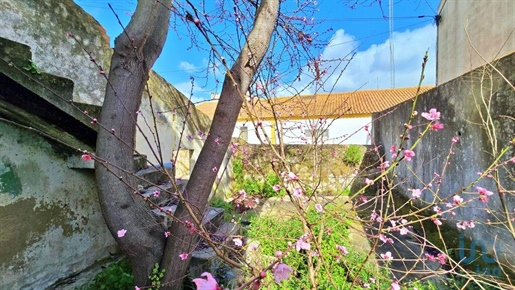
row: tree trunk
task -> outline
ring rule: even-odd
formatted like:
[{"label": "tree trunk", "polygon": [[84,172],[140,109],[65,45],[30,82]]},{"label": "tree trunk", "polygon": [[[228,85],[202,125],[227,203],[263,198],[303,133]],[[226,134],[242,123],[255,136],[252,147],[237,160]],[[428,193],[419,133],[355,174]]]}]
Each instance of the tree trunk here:
[{"label": "tree trunk", "polygon": [[[262,0],[259,5],[255,18],[254,25],[240,54],[230,71],[226,74],[221,94],[207,139],[196,162],[189,181],[183,194],[184,198],[199,219],[203,216],[212,187],[217,175],[217,170],[221,165],[229,144],[246,93],[261,61],[268,50],[272,34],[276,27],[279,8],[279,0]],[[165,289],[182,289],[182,281],[185,276],[190,257],[184,262],[180,257],[180,253],[191,253],[195,248],[198,236],[189,232],[189,228],[178,222],[173,222],[170,228],[171,235],[166,244],[165,253],[161,265],[161,269],[166,269],[164,280]],[[175,215],[179,221],[187,221],[194,222],[183,203],[179,203]]]},{"label": "tree trunk", "polygon": [[[132,173],[137,113],[140,106],[143,90],[148,79],[149,71],[160,54],[167,37],[170,14],[170,1],[140,0],[128,26],[116,39],[102,111],[99,120],[99,130],[97,142],[97,156],[106,162],[96,163],[96,173],[99,190],[99,199],[103,215],[110,231],[123,251],[131,259],[136,285],[142,286],[148,285],[148,278],[155,263],[161,260],[165,243],[164,228],[156,220],[146,203],[125,184],[120,179],[130,184],[133,188],[137,188],[133,175],[125,173],[117,167]],[[127,234],[119,239],[117,232],[126,228]]]}]

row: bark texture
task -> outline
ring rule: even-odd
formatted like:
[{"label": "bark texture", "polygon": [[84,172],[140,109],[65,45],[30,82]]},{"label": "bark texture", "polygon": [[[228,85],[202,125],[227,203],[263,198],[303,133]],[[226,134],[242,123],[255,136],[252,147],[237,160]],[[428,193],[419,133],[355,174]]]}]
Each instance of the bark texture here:
[{"label": "bark texture", "polygon": [[[160,262],[165,246],[164,228],[156,220],[146,203],[119,179],[122,179],[136,189],[136,181],[132,175],[117,169],[119,167],[129,172],[133,170],[133,159],[137,113],[140,106],[143,91],[149,76],[149,71],[160,54],[167,36],[170,16],[170,1],[140,0],[128,26],[116,39],[103,106],[99,122],[105,129],[100,128],[97,141],[97,156],[106,161],[102,164],[96,164],[96,175],[102,212],[108,227],[123,251],[131,259],[136,285],[148,285],[148,278],[154,264]],[[120,239],[116,234],[120,229],[127,229],[126,235]],[[110,129],[114,129],[114,135]]]},{"label": "bark texture", "polygon": [[[189,181],[183,195],[185,200],[190,206],[194,214],[200,221],[205,212],[208,199],[217,175],[216,169],[220,168],[230,142],[231,138],[245,95],[249,88],[250,84],[256,73],[257,69],[268,49],[271,37],[275,29],[279,10],[279,0],[262,0],[258,7],[253,27],[239,56],[225,77],[220,98],[215,113],[208,137],[196,162]],[[185,275],[190,258],[183,262],[179,255],[183,253],[190,253],[194,250],[198,238],[197,234],[190,234],[189,229],[180,223],[174,222],[170,229],[171,234],[166,243],[165,253],[161,265],[161,269],[166,269],[163,283],[166,289],[182,289],[182,279]],[[178,220],[194,222],[193,218],[187,210],[183,203],[180,203],[175,214]],[[214,141],[218,137],[218,142]]]}]

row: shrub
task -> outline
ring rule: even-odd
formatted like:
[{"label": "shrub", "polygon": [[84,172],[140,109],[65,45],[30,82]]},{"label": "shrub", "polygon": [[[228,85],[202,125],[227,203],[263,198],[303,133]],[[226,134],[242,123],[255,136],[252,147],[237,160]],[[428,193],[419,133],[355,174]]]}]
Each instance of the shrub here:
[{"label": "shrub", "polygon": [[259,195],[262,191],[263,184],[256,179],[252,177],[253,178],[248,178],[244,180],[242,187],[242,188],[247,194],[248,195]]},{"label": "shrub", "polygon": [[132,270],[130,262],[126,259],[123,259],[118,262],[111,264],[101,272],[94,277],[93,282],[85,289],[92,290],[119,290],[134,289],[134,278],[132,274]]},{"label": "shrub", "polygon": [[362,150],[361,146],[357,145],[350,145],[347,149],[343,158],[343,161],[347,164],[351,166],[354,166],[360,164],[362,160],[364,152],[362,152]]},{"label": "shrub", "polygon": [[263,185],[262,195],[266,198],[278,196],[285,196],[286,193],[284,189],[282,189],[278,192],[273,189],[273,186],[276,185],[280,184],[280,180],[278,176],[275,174],[270,174],[266,176],[266,181]]}]

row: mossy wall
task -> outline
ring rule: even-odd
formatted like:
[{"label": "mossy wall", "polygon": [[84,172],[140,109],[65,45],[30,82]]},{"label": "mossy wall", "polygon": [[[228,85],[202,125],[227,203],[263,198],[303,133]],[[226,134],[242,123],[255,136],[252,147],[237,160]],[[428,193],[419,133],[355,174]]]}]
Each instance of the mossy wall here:
[{"label": "mossy wall", "polygon": [[95,261],[109,257],[109,247],[115,243],[104,223],[98,202],[94,171],[90,169],[68,169],[67,164],[68,157],[79,154],[27,130],[0,122],[0,283],[2,289],[45,289],[57,280],[82,270],[92,265]]},{"label": "mossy wall", "polygon": [[[495,66],[503,76],[489,66],[480,68],[437,87],[421,95],[417,102],[415,110],[419,113],[414,124],[428,122],[419,115],[435,107],[441,114],[441,121],[445,127],[440,132],[430,131],[414,149],[416,155],[413,160],[400,165],[396,169],[397,192],[409,199],[412,195],[407,189],[422,189],[425,183],[432,182],[434,190],[438,186],[438,198],[445,199],[457,193],[466,200],[475,198],[476,200],[455,210],[457,216],[445,216],[443,220],[446,226],[453,227],[458,232],[463,232],[466,238],[487,247],[487,252],[492,255],[496,244],[499,260],[513,264],[515,248],[512,233],[506,228],[507,222],[495,182],[492,178],[484,178],[473,184],[494,192],[487,205],[477,200],[477,191],[473,186],[461,192],[462,188],[478,180],[478,172],[484,172],[493,161],[492,147],[499,151],[507,145],[510,151],[500,161],[506,161],[513,157],[515,152],[511,140],[515,135],[515,89],[503,79],[506,78],[511,84],[515,84],[515,52],[494,62]],[[412,102],[408,101],[398,106],[394,111],[375,123],[375,142],[384,147],[386,160],[391,160],[391,155],[388,151],[392,145],[398,145],[411,111]],[[515,163],[508,162],[497,170],[503,187],[510,220],[515,218],[515,197],[512,193],[515,188]],[[416,141],[422,127],[416,127],[410,131],[410,139],[404,144],[404,148],[410,148]],[[456,222],[475,220],[476,225],[474,229],[460,230],[456,228]],[[423,190],[422,200],[432,203],[435,196],[428,190]],[[449,156],[449,150],[454,137],[460,138]],[[486,126],[481,117],[491,116],[490,125]],[[490,132],[496,134],[488,134],[486,127],[490,128]],[[374,119],[385,112],[375,115]],[[445,209],[445,202],[440,206]],[[452,248],[459,245],[448,245]],[[440,174],[441,178],[434,174]]]},{"label": "mossy wall", "polygon": [[[91,266],[96,261],[110,256],[108,248],[115,244],[104,223],[98,203],[94,172],[90,169],[71,169],[66,166],[70,160],[78,160],[79,155],[25,128],[11,125],[2,121],[0,125],[0,284],[2,289],[45,289],[60,279],[77,273]],[[104,29],[88,14],[70,0],[0,0],[0,37],[11,41],[0,42],[0,73],[5,75],[4,80],[16,82],[89,127],[96,128],[83,113],[86,107],[92,117],[98,117],[99,109],[91,106],[102,104],[106,81],[84,50],[91,52],[98,64],[107,72],[112,51]],[[150,162],[155,163],[159,159],[152,154],[161,149],[163,161],[168,162],[173,159],[173,151],[179,148],[192,151],[187,158],[178,162],[189,163],[192,169],[204,141],[199,137],[198,132],[207,133],[210,122],[206,116],[196,111],[182,94],[155,73],[151,73],[149,87],[152,98],[152,108],[147,94],[143,99],[138,123],[143,132],[137,135],[136,150],[148,156]],[[17,110],[13,104],[0,101],[0,115],[9,119],[13,117],[24,125],[33,127],[78,148],[95,151],[81,141],[23,110]],[[32,62],[42,74],[24,71],[23,67]],[[71,99],[82,108],[78,110],[71,105]],[[185,127],[182,143],[177,138]],[[72,33],[80,43],[67,36],[68,32]],[[23,80],[30,80],[32,85],[29,89]],[[51,91],[54,99],[43,96]],[[186,139],[187,135],[195,136],[191,142]],[[47,79],[56,80],[56,84],[47,83]],[[146,143],[143,133],[147,135],[150,145]],[[179,177],[189,178],[189,172]],[[20,52],[12,49],[20,46]],[[154,141],[159,134],[160,142]],[[157,133],[153,122],[155,117]],[[55,90],[56,86],[63,89]]]}]

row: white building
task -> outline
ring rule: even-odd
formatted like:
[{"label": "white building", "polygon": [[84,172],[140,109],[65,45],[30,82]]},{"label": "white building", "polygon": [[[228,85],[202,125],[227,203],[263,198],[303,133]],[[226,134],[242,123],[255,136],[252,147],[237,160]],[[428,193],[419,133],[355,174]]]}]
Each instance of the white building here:
[{"label": "white building", "polygon": [[[372,120],[372,113],[383,111],[416,96],[417,87],[406,88],[373,90],[364,90],[355,92],[307,95],[248,100],[244,105],[240,113],[233,137],[242,139],[251,144],[257,144],[261,142],[275,144],[302,144],[322,143],[327,144],[371,144]],[[197,109],[212,118],[216,109],[217,99],[196,105]],[[433,87],[426,86],[421,88],[421,92],[425,92]]]}]

